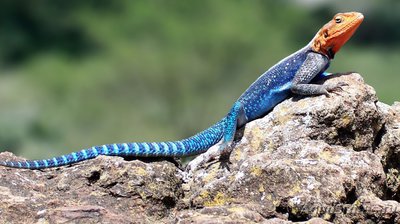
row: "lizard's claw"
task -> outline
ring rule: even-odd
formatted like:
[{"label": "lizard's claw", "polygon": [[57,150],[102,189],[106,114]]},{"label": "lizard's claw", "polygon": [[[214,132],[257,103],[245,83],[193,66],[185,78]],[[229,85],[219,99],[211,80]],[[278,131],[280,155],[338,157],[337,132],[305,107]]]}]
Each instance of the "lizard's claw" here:
[{"label": "lizard's claw", "polygon": [[233,163],[230,162],[230,160],[220,160],[219,170],[220,169],[227,169],[225,170],[230,171],[230,169],[229,165]]},{"label": "lizard's claw", "polygon": [[229,164],[231,164],[230,160],[229,160],[231,152],[232,152],[233,148],[233,142],[226,142],[228,143],[223,143],[220,148],[220,156],[219,158],[220,164],[219,168],[222,169],[227,169],[229,172]]}]

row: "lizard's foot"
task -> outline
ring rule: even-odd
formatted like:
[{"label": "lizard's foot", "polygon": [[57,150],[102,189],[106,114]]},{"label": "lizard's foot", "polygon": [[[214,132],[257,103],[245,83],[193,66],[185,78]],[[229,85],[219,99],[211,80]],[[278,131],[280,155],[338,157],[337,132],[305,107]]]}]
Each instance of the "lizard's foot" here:
[{"label": "lizard's foot", "polygon": [[192,173],[197,170],[204,165],[209,162],[216,159],[220,154],[219,145],[215,145],[202,154],[199,155],[187,164],[186,169],[185,169],[188,174]]},{"label": "lizard's foot", "polygon": [[219,168],[222,169],[227,169],[225,170],[230,171],[230,169],[229,165],[232,164],[229,160],[220,160],[220,164]]},{"label": "lizard's foot", "polygon": [[348,86],[348,84],[344,82],[340,82],[336,84],[326,84],[325,87],[326,85],[325,91],[326,89],[325,95],[328,97],[330,97],[330,93],[336,93],[338,91],[343,91],[343,88],[341,87]]},{"label": "lizard's foot", "polygon": [[229,164],[231,164],[230,160],[230,156],[232,151],[234,147],[233,143],[231,142],[227,143],[223,143],[220,147],[220,155],[219,159],[220,165],[220,169],[226,169],[229,171],[230,171]]},{"label": "lizard's foot", "polygon": [[189,177],[190,175],[201,167],[205,166],[205,164],[210,162],[211,161],[215,160],[219,157],[220,166],[218,167],[223,168],[229,170],[229,165],[230,163],[229,158],[233,148],[233,146],[232,142],[228,142],[230,143],[226,143],[218,144],[208,149],[205,153],[201,154],[194,159],[188,163],[185,170]]}]

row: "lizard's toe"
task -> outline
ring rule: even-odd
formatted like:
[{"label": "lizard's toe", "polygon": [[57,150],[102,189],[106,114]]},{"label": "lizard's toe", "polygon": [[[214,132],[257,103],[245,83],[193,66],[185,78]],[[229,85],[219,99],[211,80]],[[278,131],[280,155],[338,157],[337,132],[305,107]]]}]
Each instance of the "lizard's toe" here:
[{"label": "lizard's toe", "polygon": [[339,82],[339,83],[331,85],[328,85],[326,89],[329,93],[333,93],[339,91],[343,91],[343,87],[346,86],[348,86],[348,84],[344,82]]}]

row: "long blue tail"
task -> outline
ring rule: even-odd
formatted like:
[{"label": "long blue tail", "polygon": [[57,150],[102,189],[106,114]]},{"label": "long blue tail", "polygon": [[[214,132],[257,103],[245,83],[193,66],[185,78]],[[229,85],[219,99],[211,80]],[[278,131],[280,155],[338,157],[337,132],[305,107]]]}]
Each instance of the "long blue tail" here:
[{"label": "long blue tail", "polygon": [[220,141],[223,137],[223,133],[225,118],[220,121],[209,128],[189,138],[178,141],[167,142],[137,143],[106,144],[85,149],[65,155],[42,160],[12,161],[0,161],[0,165],[8,167],[12,167],[30,169],[40,169],[67,165],[94,158],[99,155],[120,156],[151,157],[181,157],[198,154],[203,152]]}]

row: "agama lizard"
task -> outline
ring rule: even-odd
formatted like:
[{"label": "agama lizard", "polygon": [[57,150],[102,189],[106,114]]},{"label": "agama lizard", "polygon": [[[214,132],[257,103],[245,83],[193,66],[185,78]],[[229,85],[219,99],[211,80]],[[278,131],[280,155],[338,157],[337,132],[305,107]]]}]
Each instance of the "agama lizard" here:
[{"label": "agama lizard", "polygon": [[221,152],[225,153],[231,150],[236,131],[247,123],[265,115],[278,104],[293,94],[302,95],[327,95],[331,92],[341,89],[343,83],[334,86],[321,84],[312,84],[319,78],[330,75],[324,71],[329,67],[331,61],[339,50],[350,38],[362,22],[364,17],[361,13],[354,12],[336,14],[333,19],[321,28],[308,45],[278,62],[264,73],[240,96],[226,116],[218,122],[207,129],[191,137],[178,141],[142,143],[129,143],[100,145],[50,159],[19,161],[0,161],[0,165],[10,167],[33,169],[39,169],[62,166],[94,158],[100,155],[146,157],[181,157],[203,153],[222,140]]}]

